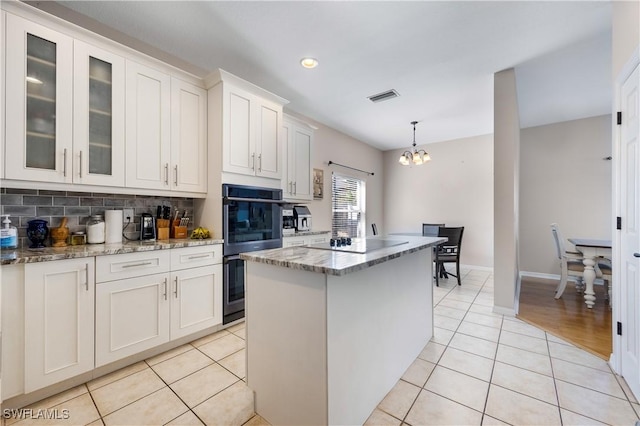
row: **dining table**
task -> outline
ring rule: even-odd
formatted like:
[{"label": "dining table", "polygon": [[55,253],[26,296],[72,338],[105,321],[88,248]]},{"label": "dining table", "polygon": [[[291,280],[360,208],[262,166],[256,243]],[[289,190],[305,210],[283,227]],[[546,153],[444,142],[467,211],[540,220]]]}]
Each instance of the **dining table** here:
[{"label": "dining table", "polygon": [[597,262],[596,258],[601,257],[611,259],[612,251],[612,241],[604,239],[574,238],[569,238],[568,241],[572,243],[583,256],[584,271],[583,276],[585,283],[585,288],[584,297],[587,308],[592,309],[596,301],[595,293],[593,288],[596,277],[595,266]]}]

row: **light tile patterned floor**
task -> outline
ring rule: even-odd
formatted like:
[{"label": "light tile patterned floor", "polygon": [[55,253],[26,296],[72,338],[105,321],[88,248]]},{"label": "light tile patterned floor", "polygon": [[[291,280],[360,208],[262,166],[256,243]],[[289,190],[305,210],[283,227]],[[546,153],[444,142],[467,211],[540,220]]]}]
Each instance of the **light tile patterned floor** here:
[{"label": "light tile patterned floor", "polygon": [[[366,425],[505,425],[542,425],[633,424],[640,416],[640,406],[622,379],[613,374],[606,362],[517,319],[492,313],[493,297],[493,279],[488,271],[465,270],[461,288],[454,279],[441,281],[441,286],[434,289],[434,337],[368,419]],[[245,386],[245,324],[238,325],[161,354],[37,403],[28,408],[69,410],[70,420],[50,422],[7,419],[6,425],[48,424],[137,425],[264,425],[269,423],[254,413],[252,392]]]}]

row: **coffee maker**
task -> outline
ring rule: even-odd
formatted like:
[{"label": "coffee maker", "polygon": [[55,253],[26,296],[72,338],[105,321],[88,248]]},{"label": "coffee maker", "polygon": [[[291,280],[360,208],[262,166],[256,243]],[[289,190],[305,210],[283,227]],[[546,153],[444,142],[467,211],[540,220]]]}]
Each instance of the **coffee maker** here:
[{"label": "coffee maker", "polygon": [[156,239],[156,230],[154,217],[148,213],[143,213],[141,216],[140,240],[152,241]]}]

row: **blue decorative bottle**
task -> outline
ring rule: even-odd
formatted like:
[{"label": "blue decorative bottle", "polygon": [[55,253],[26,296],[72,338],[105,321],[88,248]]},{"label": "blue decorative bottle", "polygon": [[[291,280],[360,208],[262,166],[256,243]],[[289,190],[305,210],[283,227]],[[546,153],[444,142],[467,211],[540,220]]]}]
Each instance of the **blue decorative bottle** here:
[{"label": "blue decorative bottle", "polygon": [[28,221],[27,236],[32,243],[28,248],[41,248],[45,247],[43,243],[48,238],[49,234],[49,230],[47,226],[48,221],[40,219],[36,219]]}]

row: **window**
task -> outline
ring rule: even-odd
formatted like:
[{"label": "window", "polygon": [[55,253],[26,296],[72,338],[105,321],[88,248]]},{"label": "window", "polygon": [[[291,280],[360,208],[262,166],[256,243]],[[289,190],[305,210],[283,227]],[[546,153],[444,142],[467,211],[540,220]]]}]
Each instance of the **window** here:
[{"label": "window", "polygon": [[365,190],[365,181],[351,177],[332,173],[332,237],[342,237],[361,238],[365,237],[365,207],[366,203]]}]

